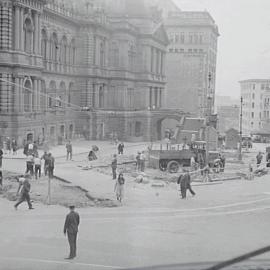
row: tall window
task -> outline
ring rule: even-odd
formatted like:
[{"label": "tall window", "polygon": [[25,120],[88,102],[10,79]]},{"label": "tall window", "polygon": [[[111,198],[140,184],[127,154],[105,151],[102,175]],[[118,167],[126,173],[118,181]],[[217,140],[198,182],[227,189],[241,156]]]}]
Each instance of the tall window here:
[{"label": "tall window", "polygon": [[104,106],[104,88],[105,87],[101,86],[99,88],[99,108],[103,108]]},{"label": "tall window", "polygon": [[76,61],[76,46],[75,41],[73,38],[70,45],[70,63],[73,65],[75,65]]},{"label": "tall window", "polygon": [[112,45],[111,54],[112,52],[111,59],[111,63],[113,67],[119,67],[119,47],[117,43],[115,42],[113,42]]},{"label": "tall window", "polygon": [[53,108],[55,104],[54,100],[56,97],[56,85],[55,81],[51,81],[49,86],[48,101],[48,108]]},{"label": "tall window", "polygon": [[31,111],[32,99],[32,81],[31,83],[30,79],[27,79],[24,84],[23,93],[23,100],[24,108],[24,112],[29,112]]},{"label": "tall window", "polygon": [[102,68],[105,64],[105,47],[103,42],[100,42],[100,65]]},{"label": "tall window", "polygon": [[42,31],[41,47],[41,51],[43,59],[46,60],[47,58],[47,45],[48,43],[47,34],[44,28]]},{"label": "tall window", "polygon": [[24,25],[24,46],[25,52],[30,53],[32,53],[33,49],[33,35],[34,29],[32,21],[29,17],[27,18],[26,19]]},{"label": "tall window", "polygon": [[67,39],[65,35],[62,39],[61,46],[61,60],[62,64],[65,64],[63,65],[67,64],[67,50],[68,52],[67,46],[68,48],[67,43]]},{"label": "tall window", "polygon": [[128,64],[129,70],[133,71],[134,69],[135,71],[135,59],[136,55],[135,48],[133,44],[131,44],[129,45],[128,56]]},{"label": "tall window", "polygon": [[57,62],[58,61],[57,57],[58,45],[58,41],[56,33],[53,33],[51,37],[50,44],[51,42],[51,60],[55,62]]}]

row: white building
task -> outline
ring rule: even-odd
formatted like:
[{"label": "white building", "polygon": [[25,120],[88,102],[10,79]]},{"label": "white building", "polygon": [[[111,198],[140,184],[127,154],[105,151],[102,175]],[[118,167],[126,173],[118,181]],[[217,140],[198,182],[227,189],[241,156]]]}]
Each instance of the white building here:
[{"label": "white building", "polygon": [[254,133],[263,129],[266,128],[270,120],[269,112],[270,110],[269,104],[270,100],[270,79],[250,79],[246,80],[240,81],[241,91],[241,95],[243,99],[243,117],[242,121],[243,127],[243,134],[247,134]]}]

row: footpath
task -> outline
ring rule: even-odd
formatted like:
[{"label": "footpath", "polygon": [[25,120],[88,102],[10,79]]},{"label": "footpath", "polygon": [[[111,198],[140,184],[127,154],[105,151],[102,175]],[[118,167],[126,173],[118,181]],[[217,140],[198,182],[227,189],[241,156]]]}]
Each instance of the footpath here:
[{"label": "footpath", "polygon": [[[66,161],[66,149],[64,145],[53,147],[49,150],[55,158],[55,171],[54,173],[56,178],[70,183],[71,185],[79,187],[89,193],[89,195],[95,198],[108,199],[114,199],[114,194],[113,190],[115,182],[112,180],[112,176],[99,173],[95,170],[83,170],[83,167],[88,167],[91,163],[87,160],[87,156],[93,145],[97,145],[99,147],[98,158],[112,157],[112,155],[117,153],[117,145],[114,145],[106,141],[73,141],[73,159],[70,161]],[[25,166],[26,159],[21,148],[16,155],[8,154],[4,154],[3,165],[3,170],[14,172],[19,174],[23,174],[25,170]],[[147,148],[147,143],[125,143],[125,147],[124,151],[125,155],[135,155],[139,150],[143,150]],[[39,154],[42,155],[43,151],[39,149]]]}]

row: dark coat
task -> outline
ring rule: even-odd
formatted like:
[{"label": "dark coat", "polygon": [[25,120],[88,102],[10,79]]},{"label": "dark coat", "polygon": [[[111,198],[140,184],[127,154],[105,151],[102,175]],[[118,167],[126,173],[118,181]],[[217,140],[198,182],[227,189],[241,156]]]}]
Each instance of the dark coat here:
[{"label": "dark coat", "polygon": [[66,218],[64,228],[64,233],[68,232],[69,233],[76,233],[78,232],[78,228],[80,221],[80,217],[78,213],[73,211],[66,216]]}]

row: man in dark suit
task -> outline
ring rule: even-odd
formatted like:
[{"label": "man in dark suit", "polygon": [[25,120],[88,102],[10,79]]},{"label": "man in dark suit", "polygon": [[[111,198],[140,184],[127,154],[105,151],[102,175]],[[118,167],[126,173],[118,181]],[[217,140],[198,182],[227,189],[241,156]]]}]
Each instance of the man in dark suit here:
[{"label": "man in dark suit", "polygon": [[70,212],[66,217],[64,228],[64,233],[66,236],[66,232],[67,233],[69,245],[70,247],[70,252],[69,257],[65,258],[68,259],[72,259],[76,257],[76,242],[77,238],[78,228],[80,221],[80,217],[78,213],[73,210],[75,210],[75,206],[69,206]]}]

